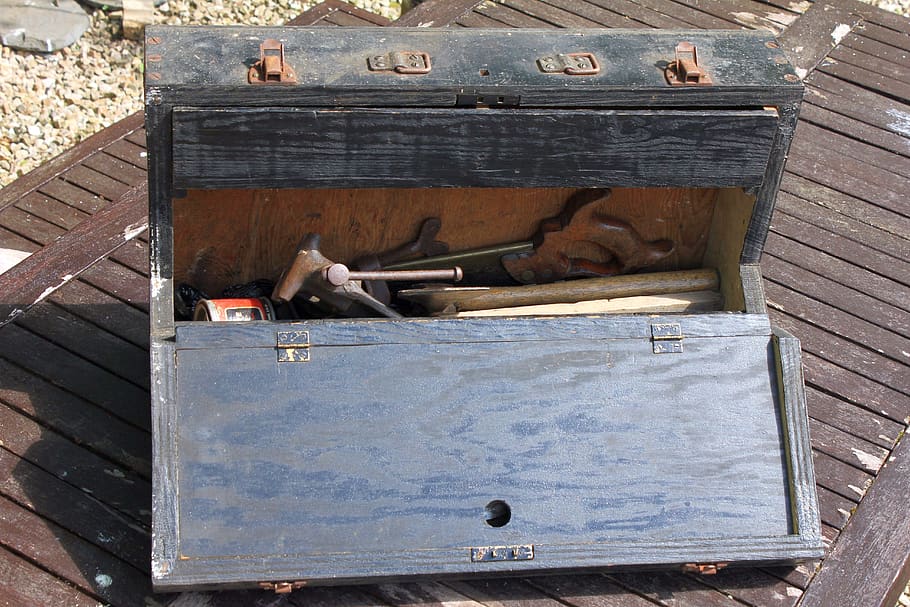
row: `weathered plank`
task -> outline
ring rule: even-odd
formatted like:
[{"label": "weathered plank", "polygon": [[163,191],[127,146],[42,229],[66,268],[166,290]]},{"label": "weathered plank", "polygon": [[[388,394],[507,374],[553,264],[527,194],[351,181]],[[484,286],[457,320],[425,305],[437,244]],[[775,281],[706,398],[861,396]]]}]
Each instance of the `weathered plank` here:
[{"label": "weathered plank", "polygon": [[557,27],[574,28],[584,28],[601,27],[603,24],[571,11],[536,0],[498,0],[498,3],[539,19]]},{"label": "weathered plank", "polygon": [[[800,118],[806,122],[821,126],[852,138],[862,140],[893,153],[905,156],[910,155],[910,139],[883,128],[863,122],[851,116],[829,110],[821,104],[832,105],[818,98],[817,94],[812,97],[811,103],[805,100],[801,107]],[[878,119],[882,117],[881,113],[877,115]]]},{"label": "weathered plank", "polygon": [[142,184],[127,195],[98,212],[91,223],[83,223],[63,235],[50,246],[31,256],[0,277],[0,292],[7,294],[0,303],[0,327],[26,311],[92,265],[146,230],[148,223],[146,207],[146,187]]},{"label": "weathered plank", "polygon": [[131,187],[144,182],[147,178],[146,169],[135,167],[132,163],[123,161],[116,157],[107,153],[105,150],[84,160],[82,164],[98,172],[124,184]]},{"label": "weathered plank", "polygon": [[605,576],[601,575],[559,575],[534,577],[524,581],[530,585],[541,590],[549,596],[554,597],[570,605],[580,607],[649,607],[653,605],[651,601],[629,592]]},{"label": "weathered plank", "polygon": [[402,15],[389,25],[396,27],[446,27],[460,21],[461,18],[471,13],[475,6],[479,4],[484,0],[428,0],[419,4]]},{"label": "weathered plank", "polygon": [[831,76],[816,70],[808,79],[807,96],[808,100],[826,107],[905,137],[910,137],[910,114],[905,105],[875,92]]},{"label": "weathered plank", "polygon": [[859,24],[861,18],[851,11],[823,2],[816,2],[779,36],[781,47],[793,65],[798,75],[803,79],[814,70],[839,42]]},{"label": "weathered plank", "polygon": [[106,153],[143,171],[147,170],[147,164],[145,147],[136,144],[125,138],[115,141],[104,149]]},{"label": "weathered plank", "polygon": [[588,2],[618,14],[628,20],[633,20],[639,24],[657,28],[670,29],[685,27],[694,27],[694,24],[686,22],[653,9],[638,2],[631,0],[614,1],[610,0],[587,0]]},{"label": "weathered plank", "polygon": [[77,444],[92,450],[126,468],[134,470],[145,478],[151,478],[150,437],[148,433],[120,420],[88,402],[59,388],[4,359],[0,359],[0,371],[4,379],[0,392],[1,401],[59,433]]},{"label": "weathered plank", "polygon": [[119,514],[93,496],[77,487],[64,481],[6,449],[0,448],[0,493],[32,511],[133,565],[140,571],[147,572],[149,567],[150,539],[148,530],[126,516]]},{"label": "weathered plank", "polygon": [[871,443],[814,419],[810,419],[810,428],[813,448],[850,465],[857,467],[873,475],[878,472],[889,454],[889,450]]},{"label": "weathered plank", "polygon": [[474,9],[476,14],[477,13],[500,22],[511,27],[518,28],[530,28],[553,27],[553,24],[546,21],[501,4],[489,1],[485,1]]},{"label": "weathered plank", "polygon": [[[838,531],[843,529],[856,506],[855,501],[847,499],[833,492],[822,486],[818,486],[817,489],[821,519],[825,525]],[[825,537],[830,537],[827,532]]]},{"label": "weathered plank", "polygon": [[864,409],[852,405],[840,399],[808,386],[806,392],[810,418],[824,423],[832,427],[889,450],[893,447],[904,428],[904,424],[886,418]]},{"label": "weathered plank", "polygon": [[117,558],[7,499],[0,496],[0,544],[41,565],[44,569],[68,582],[83,592],[104,601],[123,607],[145,607],[153,601],[167,601],[167,596],[153,597],[149,577]]},{"label": "weathered plank", "polygon": [[0,355],[20,366],[60,387],[102,407],[118,417],[144,430],[149,430],[149,396],[147,391],[112,374],[99,368],[84,358],[60,347],[14,324],[9,324],[1,329]]},{"label": "weathered plank", "polygon": [[[872,607],[892,607],[903,588],[910,570],[910,547],[907,542],[910,532],[910,469],[910,441],[902,440],[894,450],[865,499],[861,502],[839,540],[825,560],[814,582],[807,591],[802,604],[806,607],[825,607],[836,604],[865,605]],[[861,567],[860,563],[871,563],[874,567]]]},{"label": "weathered plank", "polygon": [[29,605],[65,605],[69,607],[97,607],[97,600],[79,591],[4,548],[0,548],[0,604],[11,607]]},{"label": "weathered plank", "polygon": [[126,470],[90,451],[79,446],[51,430],[42,426],[7,406],[0,404],[0,422],[5,430],[3,447],[23,459],[50,472],[58,478],[90,494],[112,508],[145,525],[151,522],[150,506],[151,484],[130,470]]},{"label": "weathered plank", "polygon": [[855,503],[859,502],[872,482],[872,475],[818,451],[813,451],[813,460],[818,487],[823,487]]},{"label": "weathered plank", "polygon": [[429,582],[386,584],[366,587],[370,594],[377,597],[386,604],[398,607],[481,607],[482,604],[473,600],[438,581],[427,581]]},{"label": "weathered plank", "polygon": [[715,575],[709,575],[698,577],[699,581],[750,605],[760,605],[764,607],[792,607],[797,604],[802,594],[801,589],[775,577],[757,568],[730,568],[721,570]]},{"label": "weathered plank", "polygon": [[[126,340],[144,350],[148,349],[149,342],[148,319],[147,314],[125,303],[78,278],[70,282],[62,288],[49,296],[48,300],[53,303],[105,330]],[[145,282],[138,276],[135,282]]]},{"label": "weathered plank", "polygon": [[726,594],[717,591],[689,576],[678,573],[659,572],[633,573],[611,574],[608,578],[625,588],[660,604],[667,604],[673,607],[730,607],[739,606],[743,604]]}]

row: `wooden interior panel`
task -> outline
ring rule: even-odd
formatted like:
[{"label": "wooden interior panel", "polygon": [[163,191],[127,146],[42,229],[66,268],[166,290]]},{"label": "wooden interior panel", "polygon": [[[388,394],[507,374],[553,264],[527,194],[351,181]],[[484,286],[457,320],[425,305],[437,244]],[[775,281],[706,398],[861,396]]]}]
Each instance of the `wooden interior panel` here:
[{"label": "wooden interior panel", "polygon": [[745,300],[740,273],[740,258],[745,237],[756,199],[737,187],[719,190],[711,228],[707,233],[709,237],[708,244],[704,257],[704,265],[718,269],[720,276],[720,287],[724,302],[724,309],[731,311],[745,311]]},{"label": "wooden interior panel", "polygon": [[[276,279],[285,265],[292,259],[299,239],[309,231],[322,234],[321,251],[332,260],[349,264],[360,255],[387,251],[414,239],[423,220],[434,216],[442,219],[442,228],[437,238],[447,243],[452,251],[532,239],[542,220],[559,214],[575,189],[398,189],[190,190],[185,198],[174,200],[175,280],[193,285],[214,297],[226,286],[261,278]],[[615,190],[599,205],[602,213],[628,222],[647,240],[669,239],[676,243],[676,251],[653,270],[700,268],[714,211],[716,190],[672,188],[628,188]],[[589,243],[580,243],[566,254],[605,262],[608,256],[602,248]]]}]

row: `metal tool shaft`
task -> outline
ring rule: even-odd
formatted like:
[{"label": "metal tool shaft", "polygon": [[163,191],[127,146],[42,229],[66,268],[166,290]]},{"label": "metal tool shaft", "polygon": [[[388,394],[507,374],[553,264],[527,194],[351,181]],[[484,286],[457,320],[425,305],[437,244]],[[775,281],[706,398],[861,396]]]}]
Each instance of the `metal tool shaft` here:
[{"label": "metal tool shaft", "polygon": [[421,270],[402,270],[352,271],[344,264],[336,263],[324,269],[324,277],[326,281],[335,286],[340,286],[351,280],[418,281],[448,281],[459,282],[463,277],[463,273],[460,267],[445,269]]}]

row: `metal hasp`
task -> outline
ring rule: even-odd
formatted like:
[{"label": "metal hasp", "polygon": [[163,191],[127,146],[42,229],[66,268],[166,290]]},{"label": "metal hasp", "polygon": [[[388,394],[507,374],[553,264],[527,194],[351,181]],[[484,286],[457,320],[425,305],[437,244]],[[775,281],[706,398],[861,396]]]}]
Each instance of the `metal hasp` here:
[{"label": "metal hasp", "polygon": [[651,326],[653,349],[654,354],[677,353],[682,353],[683,349],[682,343],[683,335],[679,323],[653,323]]},{"label": "metal hasp", "polygon": [[375,55],[368,57],[367,63],[370,71],[393,71],[400,74],[425,74],[430,72],[432,68],[430,57],[427,52],[417,51],[398,51],[388,53],[384,55]]},{"label": "metal hasp", "polygon": [[559,54],[546,56],[538,59],[537,63],[541,71],[545,73],[562,73],[570,75],[594,75],[600,72],[600,65],[593,53],[587,52],[577,52],[573,53]]},{"label": "metal hasp", "polygon": [[705,86],[714,84],[712,79],[698,63],[697,49],[695,45],[684,40],[675,47],[675,60],[669,63],[665,70],[666,79],[672,86]]},{"label": "metal hasp", "polygon": [[283,363],[306,363],[310,362],[310,335],[309,331],[278,331],[278,335],[276,339],[278,350],[278,362]]},{"label": "metal hasp", "polygon": [[260,45],[260,60],[253,64],[248,71],[248,80],[250,84],[295,84],[297,80],[296,74],[293,69],[285,60],[284,45],[276,39],[266,39]]}]

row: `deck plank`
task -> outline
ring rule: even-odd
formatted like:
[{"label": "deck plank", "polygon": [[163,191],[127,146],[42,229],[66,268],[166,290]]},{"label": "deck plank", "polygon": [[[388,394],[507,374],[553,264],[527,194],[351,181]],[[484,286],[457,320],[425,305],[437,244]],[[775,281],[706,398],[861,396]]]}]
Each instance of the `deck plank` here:
[{"label": "deck plank", "polygon": [[811,418],[822,422],[848,434],[855,435],[869,442],[888,449],[892,449],[904,429],[904,425],[868,410],[857,407],[832,395],[820,391],[812,387],[806,389],[809,414]]},{"label": "deck plank", "polygon": [[65,605],[69,607],[98,607],[97,600],[79,591],[4,548],[0,548],[0,604],[12,607],[31,605]]}]

